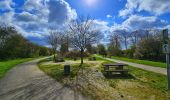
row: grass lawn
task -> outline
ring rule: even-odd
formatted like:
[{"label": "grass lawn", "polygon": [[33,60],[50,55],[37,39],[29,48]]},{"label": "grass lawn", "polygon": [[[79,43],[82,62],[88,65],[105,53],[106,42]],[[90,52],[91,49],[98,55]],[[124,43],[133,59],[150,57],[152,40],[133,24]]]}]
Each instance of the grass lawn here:
[{"label": "grass lawn", "polygon": [[[102,100],[109,99],[113,100],[118,99],[122,99],[126,100],[129,99],[146,100],[150,99],[157,100],[169,100],[170,98],[170,93],[167,89],[167,80],[165,75],[163,75],[147,71],[129,66],[128,67],[129,71],[130,69],[129,75],[132,77],[124,78],[126,77],[120,78],[113,78],[103,77],[101,65],[102,66],[103,63],[115,63],[110,61],[109,61],[97,57],[96,60],[97,58],[96,64],[95,61],[89,62],[86,60],[84,65],[82,66],[86,67],[84,69],[85,76],[81,76],[80,74],[79,81],[79,87],[78,91],[79,91],[86,96],[90,97],[90,99],[95,100],[95,99]],[[71,74],[68,76],[63,76],[63,68],[64,62],[63,64],[59,63],[59,64],[55,63],[51,64],[44,64],[45,62],[44,60],[43,62],[39,64],[39,68],[45,72],[47,74],[63,84],[67,84],[67,86],[69,81],[71,84],[75,82],[75,79],[76,73],[78,69],[79,63],[71,64]]]},{"label": "grass lawn", "polygon": [[[65,78],[64,73],[63,75],[64,69],[63,68],[63,64],[53,65],[44,65],[41,63],[39,63],[39,68],[43,71],[48,75],[56,79],[57,81],[62,82],[64,81],[61,79]],[[69,78],[74,78],[76,76],[76,72],[78,71],[79,64],[74,64],[71,66],[71,70],[72,70],[70,75]],[[83,64],[82,68],[83,67],[88,67],[91,65],[87,64]]]},{"label": "grass lawn", "polygon": [[7,71],[9,70],[18,64],[29,61],[34,59],[36,58],[26,58],[22,59],[18,59],[5,61],[0,61],[0,78],[4,77]]},{"label": "grass lawn", "polygon": [[[155,88],[162,90],[162,91],[166,91],[167,89],[167,77],[164,75],[157,73],[152,72],[137,68],[130,66],[128,66],[129,72],[132,76],[133,76],[138,80],[144,84],[146,84],[146,83],[152,87]],[[108,61],[104,59],[102,60],[105,60],[104,64],[105,63],[109,63],[112,61]],[[103,58],[99,58],[101,59]],[[114,63],[113,61],[112,63]]]},{"label": "grass lawn", "polygon": [[141,60],[133,59],[122,57],[116,57],[112,56],[113,60],[114,59],[125,61],[136,63],[141,64],[153,66],[158,67],[166,68],[166,63],[160,62],[149,61],[145,60]]}]

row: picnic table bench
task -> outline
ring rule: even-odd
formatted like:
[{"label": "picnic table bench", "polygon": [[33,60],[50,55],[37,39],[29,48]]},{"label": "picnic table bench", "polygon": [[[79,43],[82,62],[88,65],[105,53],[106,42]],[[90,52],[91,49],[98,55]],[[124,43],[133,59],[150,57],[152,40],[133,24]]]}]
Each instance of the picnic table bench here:
[{"label": "picnic table bench", "polygon": [[111,74],[112,72],[124,74],[128,74],[128,69],[124,69],[124,66],[129,66],[127,64],[119,63],[115,63],[113,64],[103,64],[104,72],[108,73],[106,74]]}]

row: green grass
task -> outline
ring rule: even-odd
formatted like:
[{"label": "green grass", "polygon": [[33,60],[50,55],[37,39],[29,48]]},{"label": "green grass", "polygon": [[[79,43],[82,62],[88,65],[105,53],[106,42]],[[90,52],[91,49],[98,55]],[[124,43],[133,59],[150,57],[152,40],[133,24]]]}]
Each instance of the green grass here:
[{"label": "green grass", "polygon": [[163,91],[167,91],[167,77],[164,75],[152,72],[137,68],[131,67],[133,66],[128,66],[129,71],[130,69],[130,74],[134,76],[135,78],[141,82],[143,83],[141,84],[145,84],[151,86],[153,88]]},{"label": "green grass", "polygon": [[[128,68],[130,71],[129,73],[135,77],[135,79],[139,81],[143,84],[147,85],[151,87],[159,90],[166,91],[167,89],[167,80],[165,75],[163,75],[156,73],[144,70],[137,68],[131,67],[133,66],[128,66]],[[44,71],[44,72],[50,76],[51,76],[61,82],[64,77],[63,72],[63,65],[59,64],[60,65],[44,65],[40,63],[39,66],[40,69]],[[74,78],[78,69],[79,64],[75,64],[71,65],[71,73],[69,77],[72,78]],[[115,63],[116,62],[109,61],[102,58],[97,57],[95,58],[99,61],[105,61],[101,64],[111,63]],[[83,67],[88,67],[93,65],[86,64],[83,64]],[[101,66],[96,69],[100,70],[101,70],[101,69],[102,64]],[[110,80],[111,84],[113,83]]]},{"label": "green grass", "polygon": [[114,59],[125,61],[136,63],[141,64],[148,65],[156,67],[159,67],[166,68],[166,63],[158,62],[151,61],[143,60],[132,59],[123,57],[111,57]]},{"label": "green grass", "polygon": [[[48,64],[50,65],[43,65],[43,62],[46,62],[46,60],[41,61],[38,65],[39,67],[42,71],[43,71],[48,75],[52,77],[57,80],[57,81],[62,82],[65,77],[63,71],[64,73],[64,65],[60,64],[56,65]],[[68,77],[67,75],[67,79],[69,77],[70,78],[74,78],[76,75],[77,70],[78,72],[79,66],[81,64],[74,64],[70,66],[71,72],[71,73]],[[82,67],[85,68],[91,66],[88,64],[83,64]]]},{"label": "green grass", "polygon": [[[170,93],[168,90],[167,92],[167,80],[165,75],[163,75],[156,73],[148,71],[143,70],[138,68],[135,68],[131,66],[128,66],[129,72],[129,74],[133,76],[135,78],[127,79],[121,78],[115,79],[99,78],[102,79],[105,83],[102,84],[109,83],[110,89],[111,87],[113,88],[120,93],[124,95],[126,94],[130,95],[135,96],[142,99],[146,96],[146,99],[149,99],[150,96],[155,95],[159,100],[164,99],[166,100],[167,98],[170,99],[169,95]],[[64,82],[65,77],[63,74],[63,65],[60,64],[56,65],[51,64],[48,65],[41,63],[39,64],[39,68],[45,72],[45,73],[54,78],[58,81],[62,83]],[[89,87],[91,86],[83,88],[84,89],[82,93],[86,95],[90,95],[90,96],[95,94],[95,96],[97,95],[98,97],[98,93],[101,93],[99,97],[100,98],[104,98],[111,94],[107,94],[98,88],[92,85],[93,86]],[[68,76],[66,77],[69,78],[71,80],[73,79],[74,81],[74,78],[78,69],[79,64],[72,64],[71,67],[71,74]],[[109,63],[114,63],[116,62],[109,61],[102,58],[96,57],[97,61],[102,61],[102,62],[97,69],[99,71],[104,70],[101,68],[102,64]],[[87,64],[82,65],[85,67],[93,67],[94,65],[85,63]],[[141,94],[142,92],[142,96],[140,96]],[[125,84],[123,85],[120,84]],[[97,82],[99,81],[95,81]],[[95,83],[97,84],[99,83]],[[126,84],[127,83],[129,84]],[[103,93],[105,94],[102,94]]]},{"label": "green grass", "polygon": [[23,59],[19,59],[4,61],[0,61],[0,78],[4,77],[7,71],[9,70],[18,64],[29,61],[33,59],[36,59],[34,58],[25,58]]},{"label": "green grass", "polygon": [[[153,88],[158,89],[163,91],[167,91],[167,78],[166,76],[161,74],[148,71],[142,69],[136,68],[132,66],[128,66],[129,72],[132,76],[133,76],[139,81],[143,84],[151,86]],[[105,58],[100,58],[101,61],[102,59],[106,62],[103,62],[103,64],[108,63],[114,63],[114,62],[103,59]],[[99,58],[98,56],[97,58]]]}]

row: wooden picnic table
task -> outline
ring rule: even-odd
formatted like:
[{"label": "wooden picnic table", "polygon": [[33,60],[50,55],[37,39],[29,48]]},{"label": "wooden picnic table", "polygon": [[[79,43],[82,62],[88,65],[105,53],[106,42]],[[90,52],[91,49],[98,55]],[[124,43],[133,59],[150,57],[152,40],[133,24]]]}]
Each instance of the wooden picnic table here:
[{"label": "wooden picnic table", "polygon": [[106,74],[114,72],[118,72],[122,74],[127,74],[128,72],[128,70],[123,68],[125,67],[123,66],[129,66],[127,64],[119,63],[115,63],[111,64],[103,64],[104,71],[108,73]]}]

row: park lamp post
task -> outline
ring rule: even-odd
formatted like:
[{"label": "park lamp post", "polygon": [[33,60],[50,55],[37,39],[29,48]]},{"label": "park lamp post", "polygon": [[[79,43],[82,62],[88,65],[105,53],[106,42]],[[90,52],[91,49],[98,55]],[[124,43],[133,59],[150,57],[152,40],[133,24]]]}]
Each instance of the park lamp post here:
[{"label": "park lamp post", "polygon": [[166,55],[166,60],[167,74],[168,86],[168,90],[170,90],[170,70],[169,61],[170,47],[168,35],[168,29],[165,29],[162,31],[163,35],[163,43],[164,41],[163,47],[163,51]]}]

